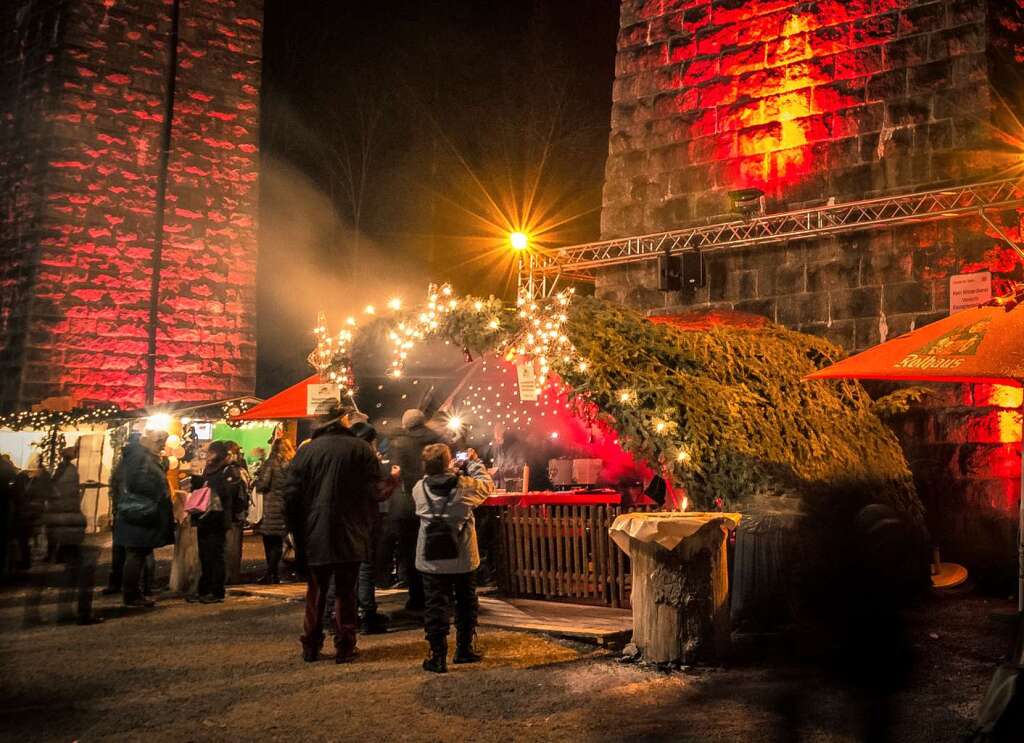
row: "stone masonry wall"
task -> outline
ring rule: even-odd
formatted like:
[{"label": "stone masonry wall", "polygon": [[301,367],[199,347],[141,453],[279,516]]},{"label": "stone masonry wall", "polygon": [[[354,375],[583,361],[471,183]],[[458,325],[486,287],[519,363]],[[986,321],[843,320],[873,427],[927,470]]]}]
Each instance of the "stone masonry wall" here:
[{"label": "stone masonry wall", "polygon": [[[0,242],[4,262],[30,261],[29,300],[15,303],[27,330],[24,340],[6,336],[9,377],[1,401],[9,407],[58,394],[131,406],[144,403],[157,187],[170,23],[171,0],[84,0],[54,4],[47,49],[48,81],[34,96],[20,93],[14,120],[19,131],[33,131],[35,139],[10,143],[7,151],[39,162],[37,200],[40,210],[33,232]],[[171,144],[159,293],[156,401],[221,398],[253,391],[255,354],[254,307],[258,154],[258,101],[262,0],[181,0],[177,82]],[[16,31],[26,40],[25,18],[15,15]],[[21,7],[34,12],[40,3],[26,2]],[[39,43],[22,42],[35,52]]]},{"label": "stone masonry wall", "polygon": [[[1024,3],[1014,0],[819,0],[815,2],[718,0],[623,0],[602,221],[603,238],[645,234],[728,217],[728,190],[755,186],[766,192],[768,213],[838,200],[845,201],[1001,177],[1020,171],[1020,152],[1000,144],[999,130],[1014,126],[1004,101],[1024,103],[1024,91],[1011,88],[1024,62]],[[1024,276],[1015,254],[979,219],[959,219],[732,251],[706,252],[707,285],[694,293],[659,293],[655,261],[607,269],[598,273],[597,294],[640,308],[661,311],[694,306],[725,307],[762,315],[794,329],[826,337],[851,350],[863,349],[948,314],[950,274],[991,270],[997,292]],[[1020,398],[1006,387],[937,387],[927,407],[896,423],[938,542],[947,557],[986,567],[1005,564],[1012,552],[1012,522],[1019,485]],[[1021,214],[992,214],[1010,236],[1020,239]]]},{"label": "stone masonry wall", "polygon": [[55,33],[63,0],[51,0],[18,6],[13,3],[0,3],[0,400],[13,399],[20,385],[31,283],[41,227],[45,160],[42,156],[44,132],[39,125],[48,100],[49,78],[54,72]]}]

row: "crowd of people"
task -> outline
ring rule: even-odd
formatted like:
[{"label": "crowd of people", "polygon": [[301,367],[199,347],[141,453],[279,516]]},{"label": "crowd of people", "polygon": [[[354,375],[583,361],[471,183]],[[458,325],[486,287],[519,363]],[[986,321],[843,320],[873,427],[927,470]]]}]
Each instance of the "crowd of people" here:
[{"label": "crowd of people", "polygon": [[[390,619],[378,610],[375,591],[377,584],[407,587],[406,612],[423,620],[429,652],[423,669],[440,673],[447,671],[447,639],[453,613],[456,630],[455,663],[480,661],[474,642],[477,616],[476,573],[481,564],[474,510],[495,488],[491,476],[473,448],[456,458],[419,409],[405,412],[401,428],[382,438],[357,410],[341,405],[322,416],[311,436],[296,449],[287,437],[274,435],[268,455],[251,472],[237,443],[213,440],[180,486],[189,492],[176,517],[165,452],[168,434],[155,429],[132,434],[121,452],[109,483],[113,541],[107,595],[121,594],[123,606],[133,610],[154,607],[156,549],[181,542],[182,526],[194,527],[199,577],[186,601],[204,604],[223,602],[232,536],[249,519],[256,494],[259,514],[254,527],[263,544],[267,568],[259,583],[281,583],[286,545],[294,548],[293,571],[307,582],[301,656],[309,662],[320,658],[327,626],[333,631],[336,662],[345,663],[357,657],[356,635],[386,632]],[[18,471],[8,457],[0,459],[5,534],[13,536],[14,570],[30,571],[33,542],[45,538],[48,560],[65,564],[60,611],[78,589],[75,620],[84,625],[102,621],[91,611],[98,547],[86,539],[76,447],[68,447],[55,470]],[[51,572],[37,570],[31,574],[35,585],[26,607],[26,621],[38,621],[39,599]]]}]

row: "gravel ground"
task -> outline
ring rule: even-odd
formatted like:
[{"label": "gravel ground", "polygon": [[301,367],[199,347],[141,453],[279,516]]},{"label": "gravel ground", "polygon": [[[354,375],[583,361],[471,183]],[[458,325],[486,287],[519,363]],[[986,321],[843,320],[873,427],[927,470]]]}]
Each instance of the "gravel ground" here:
[{"label": "gravel ground", "polygon": [[[223,605],[197,606],[168,596],[154,609],[122,612],[114,599],[97,597],[97,608],[107,621],[88,627],[55,625],[53,595],[43,602],[44,625],[22,627],[24,587],[0,591],[0,737],[9,740],[404,740],[570,740],[575,741],[696,740],[775,740],[780,700],[792,691],[804,697],[803,740],[853,741],[850,704],[842,691],[799,675],[783,654],[764,651],[765,643],[749,644],[732,668],[668,674],[620,662],[609,651],[530,634],[484,630],[479,641],[488,658],[478,666],[454,666],[447,676],[428,675],[419,668],[426,647],[417,629],[360,638],[361,658],[352,665],[336,666],[331,657],[310,665],[299,658],[300,605],[251,597],[230,598]],[[979,699],[1008,640],[1009,630],[986,620],[989,611],[1009,604],[967,595],[931,600],[912,614],[911,630],[920,658],[911,687],[897,699],[896,741],[957,741],[968,731]]]}]

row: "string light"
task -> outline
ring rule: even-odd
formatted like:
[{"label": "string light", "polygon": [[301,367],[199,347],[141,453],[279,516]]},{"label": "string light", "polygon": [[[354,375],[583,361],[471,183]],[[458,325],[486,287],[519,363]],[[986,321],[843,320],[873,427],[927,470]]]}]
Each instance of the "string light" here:
[{"label": "string light", "polygon": [[[335,336],[330,335],[327,327],[325,312],[318,312],[317,325],[313,330],[316,346],[307,358],[308,363],[317,371],[320,377],[338,385],[342,395],[354,395],[355,387],[351,364],[351,347],[354,337],[354,331],[345,328]],[[349,317],[345,322],[354,327],[356,323],[355,318]]]},{"label": "string light", "polygon": [[568,317],[567,312],[575,290],[569,287],[548,300],[539,300],[524,290],[517,299],[518,315],[521,325],[521,332],[508,343],[505,349],[506,358],[522,357],[526,362],[534,364],[542,385],[548,383],[553,364],[556,360],[569,365],[577,354],[564,330]]}]

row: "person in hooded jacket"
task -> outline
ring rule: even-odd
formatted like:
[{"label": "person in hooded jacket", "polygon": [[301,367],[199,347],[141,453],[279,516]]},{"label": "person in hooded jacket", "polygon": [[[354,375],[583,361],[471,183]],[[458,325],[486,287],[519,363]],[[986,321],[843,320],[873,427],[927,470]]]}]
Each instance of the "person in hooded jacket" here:
[{"label": "person in hooded jacket", "polygon": [[191,601],[207,604],[223,602],[225,595],[225,556],[226,534],[243,516],[246,499],[245,481],[233,456],[231,448],[225,441],[212,441],[208,447],[205,468],[198,484],[193,478],[193,487],[209,487],[211,491],[211,507],[206,513],[193,515],[196,532],[200,563],[200,578],[196,595],[187,598]]},{"label": "person in hooded jacket", "polygon": [[290,529],[296,540],[297,557],[306,564],[307,588],[303,633],[300,639],[305,662],[318,660],[324,638],[323,625],[329,587],[332,577],[336,587],[334,626],[337,664],[352,661],[356,656],[358,617],[356,590],[360,563],[370,559],[372,526],[377,510],[377,500],[382,475],[379,461],[370,445],[349,430],[352,407],[337,405],[324,415],[309,442],[299,448],[289,468],[285,500]]},{"label": "person in hooded jacket", "polygon": [[[439,673],[447,673],[447,637],[449,633],[451,608],[454,600],[456,633],[456,652],[452,661],[457,664],[479,662],[483,658],[474,646],[478,609],[475,581],[475,572],[480,564],[473,509],[485,501],[494,489],[491,477],[473,449],[468,449],[466,462],[454,466],[450,450],[445,444],[434,444],[424,448],[423,457],[425,477],[412,489],[416,512],[420,522],[416,551],[416,567],[423,576],[426,602],[425,629],[431,655],[423,662],[424,670]],[[430,559],[426,548],[429,525],[441,521],[451,530],[458,548],[455,558],[438,560]]]},{"label": "person in hooded jacket", "polygon": [[[118,515],[114,523],[114,543],[125,547],[122,599],[125,605],[131,607],[152,607],[155,603],[142,595],[142,572],[154,549],[174,542],[173,507],[168,483],[160,456],[168,436],[167,432],[146,430],[138,440],[126,446],[119,466],[118,487]],[[124,511],[130,503],[149,503],[156,515],[144,522],[135,521]]]},{"label": "person in hooded jacket", "polygon": [[[401,469],[402,487],[393,494],[388,505],[388,527],[397,546],[397,558],[400,576],[404,576],[408,586],[408,597],[406,608],[411,611],[423,611],[425,604],[423,582],[415,566],[415,552],[419,529],[419,520],[416,515],[412,493],[415,486],[423,475],[423,452],[427,446],[442,442],[442,437],[426,426],[426,418],[423,412],[417,409],[409,409],[403,415],[401,429],[390,436],[388,450],[391,461]],[[384,541],[391,541],[385,536]]]}]

